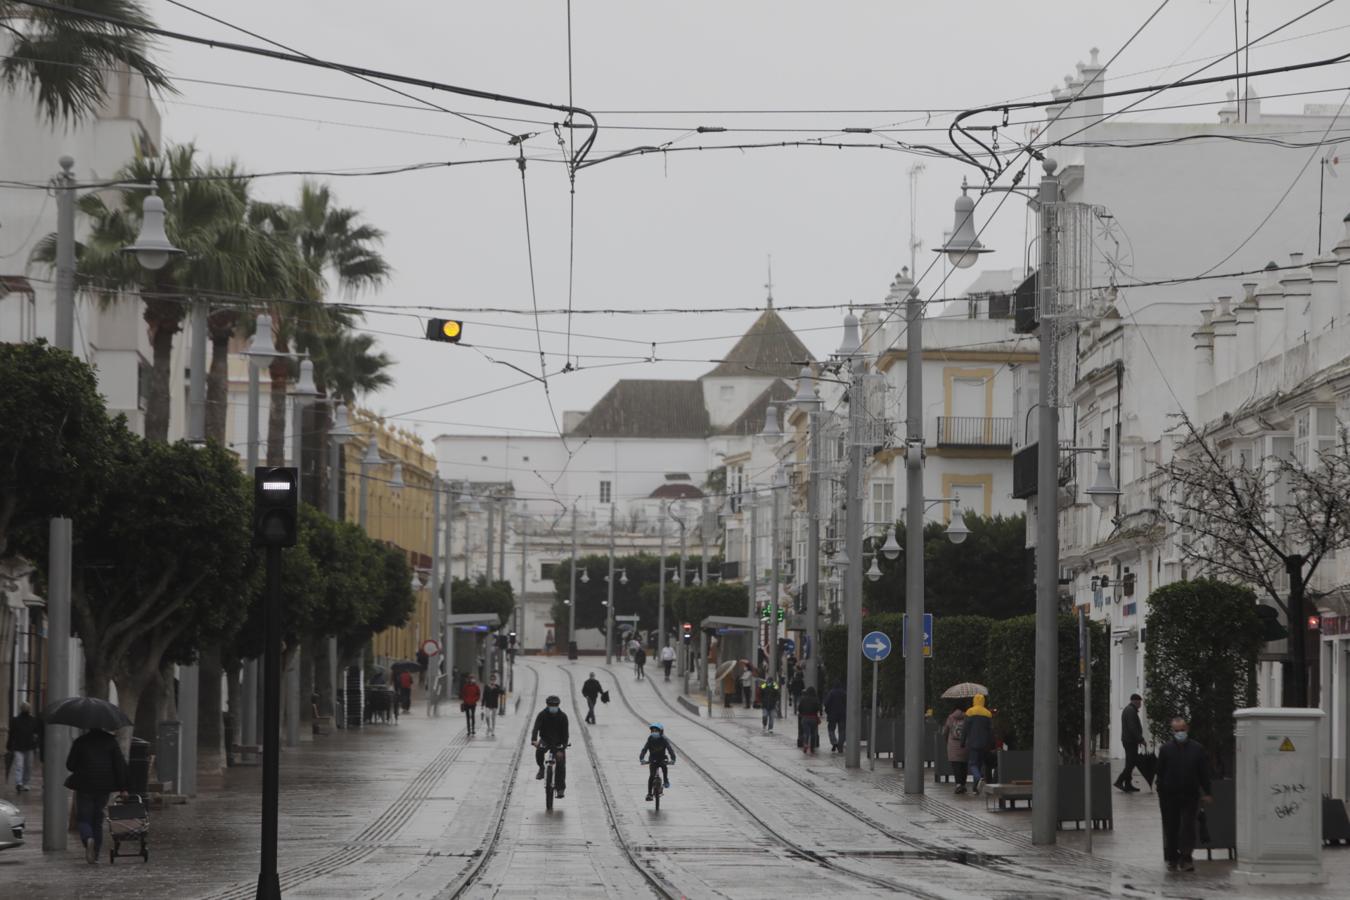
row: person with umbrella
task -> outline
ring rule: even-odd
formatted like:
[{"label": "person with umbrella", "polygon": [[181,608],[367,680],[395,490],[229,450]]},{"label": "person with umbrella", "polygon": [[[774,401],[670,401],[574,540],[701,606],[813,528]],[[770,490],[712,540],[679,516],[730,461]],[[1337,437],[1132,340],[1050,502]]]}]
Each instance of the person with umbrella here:
[{"label": "person with umbrella", "polygon": [[68,725],[87,730],[72,743],[65,765],[71,774],[64,785],[76,792],[76,819],[87,862],[96,864],[102,845],[104,812],[111,792],[126,792],[130,784],[127,762],[112,732],[132,725],[131,720],[116,706],[104,700],[87,697],[71,697],[49,706],[44,715],[46,722],[53,725]]}]

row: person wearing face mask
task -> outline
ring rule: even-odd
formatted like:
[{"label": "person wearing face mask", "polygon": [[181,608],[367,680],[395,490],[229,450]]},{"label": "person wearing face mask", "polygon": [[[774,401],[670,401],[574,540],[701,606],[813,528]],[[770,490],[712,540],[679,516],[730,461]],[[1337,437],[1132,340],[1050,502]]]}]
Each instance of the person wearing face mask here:
[{"label": "person wearing face mask", "polygon": [[1178,715],[1171,720],[1172,738],[1159,749],[1155,785],[1161,812],[1165,861],[1169,871],[1194,871],[1193,853],[1196,837],[1196,824],[1199,806],[1210,802],[1212,793],[1207,753],[1201,745],[1189,739],[1187,719]]},{"label": "person wearing face mask", "polygon": [[535,757],[538,767],[537,780],[543,780],[545,773],[544,764],[546,752],[551,748],[556,749],[556,762],[554,772],[555,799],[563,799],[566,781],[566,762],[564,749],[569,743],[569,730],[568,717],[561,710],[559,697],[551,695],[546,698],[546,707],[537,716],[532,730],[531,743],[536,749]]}]

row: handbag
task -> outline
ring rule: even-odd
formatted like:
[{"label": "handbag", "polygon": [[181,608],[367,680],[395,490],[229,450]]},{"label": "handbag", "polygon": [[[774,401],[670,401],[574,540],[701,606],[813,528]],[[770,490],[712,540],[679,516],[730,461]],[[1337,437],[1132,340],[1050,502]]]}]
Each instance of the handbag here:
[{"label": "handbag", "polygon": [[602,691],[601,695],[601,699],[602,703],[607,704],[610,702],[610,696],[608,691]]}]

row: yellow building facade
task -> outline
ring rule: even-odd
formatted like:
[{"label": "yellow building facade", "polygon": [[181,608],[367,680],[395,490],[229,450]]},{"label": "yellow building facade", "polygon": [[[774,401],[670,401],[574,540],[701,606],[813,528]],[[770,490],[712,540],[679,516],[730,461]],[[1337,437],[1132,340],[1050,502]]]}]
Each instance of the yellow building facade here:
[{"label": "yellow building facade", "polygon": [[[351,412],[351,428],[358,436],[343,446],[344,498],[345,519],[360,525],[360,500],[363,478],[366,484],[367,500],[364,528],[372,538],[401,549],[421,583],[428,583],[434,536],[432,517],[435,461],[417,434],[390,426],[370,411],[356,409]],[[416,604],[408,621],[401,627],[387,629],[373,637],[373,650],[376,663],[413,659],[423,639],[433,636],[433,598],[425,585],[415,592]],[[384,462],[378,465],[362,466],[370,441],[376,441]],[[404,487],[393,486],[396,462],[399,466]]]}]

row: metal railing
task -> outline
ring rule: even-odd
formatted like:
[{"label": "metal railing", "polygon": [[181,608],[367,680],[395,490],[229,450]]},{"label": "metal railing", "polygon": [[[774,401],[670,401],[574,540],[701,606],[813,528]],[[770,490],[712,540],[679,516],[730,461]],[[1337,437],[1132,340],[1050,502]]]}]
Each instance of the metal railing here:
[{"label": "metal railing", "polygon": [[1006,417],[964,417],[937,417],[937,446],[943,447],[990,448],[1011,448],[1013,419]]}]

